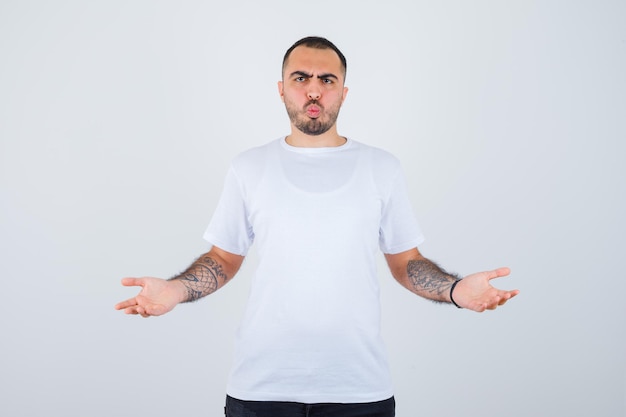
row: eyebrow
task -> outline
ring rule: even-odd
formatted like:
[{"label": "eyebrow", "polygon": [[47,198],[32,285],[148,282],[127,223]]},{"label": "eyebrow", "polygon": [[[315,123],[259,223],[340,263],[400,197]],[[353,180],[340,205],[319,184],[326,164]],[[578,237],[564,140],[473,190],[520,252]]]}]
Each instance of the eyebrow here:
[{"label": "eyebrow", "polygon": [[[311,74],[307,73],[303,71],[295,71],[290,74],[291,78],[292,77],[297,75],[300,76],[308,78],[312,78],[314,76]],[[331,73],[324,73],[326,74],[321,74],[316,77],[319,79],[323,79],[332,78],[336,80],[338,80],[337,76]]]}]

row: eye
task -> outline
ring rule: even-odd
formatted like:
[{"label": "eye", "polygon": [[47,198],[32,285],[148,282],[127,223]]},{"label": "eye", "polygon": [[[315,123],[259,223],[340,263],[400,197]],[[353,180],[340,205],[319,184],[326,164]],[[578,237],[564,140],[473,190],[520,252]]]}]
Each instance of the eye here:
[{"label": "eye", "polygon": [[322,82],[325,84],[332,84],[333,82],[334,81],[329,78],[325,78],[321,80],[323,81]]},{"label": "eye", "polygon": [[294,81],[299,82],[303,82],[307,79],[305,77],[301,76],[298,77],[294,79],[296,80]]}]

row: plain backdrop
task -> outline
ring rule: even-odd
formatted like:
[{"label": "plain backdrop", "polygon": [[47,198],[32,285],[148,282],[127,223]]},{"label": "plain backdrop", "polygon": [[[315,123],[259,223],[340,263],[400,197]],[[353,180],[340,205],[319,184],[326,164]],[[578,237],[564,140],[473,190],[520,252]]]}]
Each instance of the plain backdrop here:
[{"label": "plain backdrop", "polygon": [[417,216],[427,237],[420,251],[448,269],[464,274],[502,266],[510,266],[513,274],[494,283],[522,293],[500,310],[479,314],[425,301],[398,286],[380,261],[383,328],[395,383],[398,416],[626,416],[624,271],[626,118],[626,6],[623,1],[340,1],[58,1],[1,0],[0,13],[0,416],[221,416],[234,335],[246,301],[255,259],[253,251],[239,275],[221,291],[195,304],[182,305],[166,316],[146,320],[113,310],[114,304],[137,293],[120,285],[122,276],[173,276],[209,248],[201,238],[220,193],[228,162],[239,152],[289,133],[288,119],[277,92],[282,54],[293,42],[306,35],[323,35],[337,44],[348,58],[348,96],[339,119],[340,134],[390,151],[401,159]]}]

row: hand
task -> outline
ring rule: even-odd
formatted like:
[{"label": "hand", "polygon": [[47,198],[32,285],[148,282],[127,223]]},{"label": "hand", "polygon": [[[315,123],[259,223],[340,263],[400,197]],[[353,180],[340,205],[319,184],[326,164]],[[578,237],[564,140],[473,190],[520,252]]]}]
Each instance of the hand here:
[{"label": "hand", "polygon": [[122,285],[127,286],[139,286],[142,288],[137,296],[119,303],[115,307],[116,310],[123,310],[127,314],[138,314],[145,318],[152,316],[158,316],[166,313],[172,310],[182,299],[184,291],[184,287],[179,281],[169,281],[158,278],[145,277],[143,278],[126,278],[122,279]]},{"label": "hand", "polygon": [[519,294],[519,290],[506,291],[495,288],[489,283],[491,279],[507,276],[510,272],[509,268],[499,268],[495,270],[477,273],[469,275],[460,281],[455,288],[452,295],[455,301],[460,306],[478,312],[482,312],[486,310],[495,310],[498,306],[502,306],[511,298]]}]

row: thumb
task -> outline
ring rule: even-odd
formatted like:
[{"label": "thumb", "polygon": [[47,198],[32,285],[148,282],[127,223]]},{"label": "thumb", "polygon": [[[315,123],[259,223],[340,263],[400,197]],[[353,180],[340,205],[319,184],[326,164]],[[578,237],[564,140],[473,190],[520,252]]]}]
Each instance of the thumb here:
[{"label": "thumb", "polygon": [[507,267],[502,267],[488,272],[488,276],[487,277],[489,280],[502,277],[508,276],[510,273],[510,269]]},{"label": "thumb", "polygon": [[143,287],[145,284],[145,280],[142,278],[138,278],[126,277],[128,278],[123,278],[120,283],[124,286],[139,286]]}]

